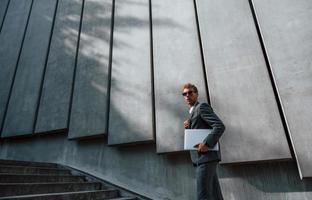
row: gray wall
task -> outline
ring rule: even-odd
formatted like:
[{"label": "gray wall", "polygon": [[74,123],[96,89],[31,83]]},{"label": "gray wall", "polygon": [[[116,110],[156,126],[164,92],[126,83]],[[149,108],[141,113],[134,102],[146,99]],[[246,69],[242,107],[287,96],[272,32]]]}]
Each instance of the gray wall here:
[{"label": "gray wall", "polygon": [[[46,64],[46,58],[49,51],[50,41],[56,8],[56,0],[48,1],[50,0],[34,0],[32,5],[26,31],[24,37],[23,45],[17,60],[16,69],[14,80],[11,90],[2,132],[2,136],[20,135],[24,135],[32,133],[34,129],[39,101],[42,82]],[[6,20],[10,20],[14,19],[14,15],[10,18],[6,18]]]},{"label": "gray wall", "polygon": [[286,159],[291,157],[285,134],[285,133],[267,68],[260,44],[255,24],[248,1],[244,0],[214,0],[210,1],[202,0],[198,0],[197,4],[198,16],[203,47],[204,56],[212,107],[220,115],[227,127],[221,142],[224,148],[223,153],[223,162],[228,163],[267,160]]},{"label": "gray wall", "polygon": [[[195,179],[194,168],[191,163],[188,153],[179,153],[164,155],[156,155],[156,146],[152,144],[146,144],[124,147],[109,147],[103,139],[83,140],[79,141],[67,140],[66,135],[50,135],[33,138],[1,142],[1,149],[0,158],[37,161],[56,162],[74,167],[109,181],[156,200],[190,200],[195,199]],[[220,181],[224,196],[226,200],[283,200],[287,199],[294,200],[308,200],[312,198],[312,180],[300,180],[295,162],[276,162],[274,163],[253,164],[245,165],[223,166],[219,167],[219,173]]]},{"label": "gray wall", "polygon": [[[298,179],[311,177],[311,131],[310,115],[312,83],[311,75],[311,29],[309,23],[311,2],[307,0],[293,1],[255,1],[241,0],[237,1],[151,0],[22,0],[0,0],[0,21],[2,25],[0,35],[0,126],[2,139],[0,152],[2,158],[57,162],[79,168],[120,185],[157,199],[194,199],[194,170],[190,165],[187,151],[183,153],[183,122],[188,116],[188,110],[181,95],[181,85],[187,81],[197,84],[200,94],[200,101],[209,101],[227,127],[221,141],[223,163],[235,164],[235,168],[226,166],[220,168],[221,183],[227,199],[309,199],[310,181]],[[61,131],[62,135],[48,133]],[[279,162],[288,159],[288,164]],[[271,164],[260,164],[269,160]],[[137,171],[144,172],[139,177]]]},{"label": "gray wall", "polygon": [[181,87],[186,82],[191,82],[198,86],[199,96],[200,101],[207,99],[205,88],[204,72],[201,57],[200,47],[198,38],[195,13],[193,1],[187,0],[174,0],[170,1],[162,0],[152,1],[153,39],[154,71],[155,83],[156,135],[157,153],[164,153],[180,151],[183,149],[183,122],[187,119],[188,115],[187,109],[181,95]]},{"label": "gray wall", "polygon": [[[108,143],[112,145],[130,143],[142,143],[154,140],[153,119],[152,83],[151,49],[149,4],[149,0],[131,0],[133,1],[116,0],[114,23],[113,50],[112,61],[111,88],[111,96],[110,101],[114,107],[109,114],[109,130]],[[141,127],[138,129],[132,129],[129,127]],[[124,120],[118,120],[123,118],[127,119],[126,124]]]},{"label": "gray wall", "polygon": [[8,101],[10,96],[12,84],[13,85],[16,68],[22,48],[26,30],[27,30],[27,24],[32,4],[31,0],[21,2],[16,0],[11,0],[5,18],[2,25],[0,41],[1,46],[0,51],[0,67],[1,71],[0,76],[0,114],[1,126],[0,128],[2,133],[3,120],[4,121],[7,108]]},{"label": "gray wall", "polygon": [[0,32],[1,30],[2,24],[4,17],[6,14],[9,4],[8,5],[9,0],[2,0],[0,6]]},{"label": "gray wall", "polygon": [[[312,42],[312,28],[310,25],[310,20],[312,16],[311,9],[311,1],[307,0],[302,0],[295,2],[290,0],[284,1],[271,1],[253,0],[257,16],[260,26],[267,53],[274,77],[275,83],[279,92],[279,96],[287,122],[292,144],[300,171],[300,177],[312,177],[312,164],[311,147],[310,142],[312,138],[310,120],[312,117],[312,63],[312,50],[311,46]],[[269,17],[271,12],[275,12],[273,16]]]},{"label": "gray wall", "polygon": [[79,43],[77,47],[77,59],[75,75],[73,86],[73,96],[72,100],[69,127],[69,138],[74,138],[85,137],[95,135],[105,134],[107,127],[107,117],[108,107],[107,103],[108,95],[109,73],[109,56],[110,52],[112,5],[112,0],[85,0],[83,6],[81,16],[81,29],[79,37]]}]

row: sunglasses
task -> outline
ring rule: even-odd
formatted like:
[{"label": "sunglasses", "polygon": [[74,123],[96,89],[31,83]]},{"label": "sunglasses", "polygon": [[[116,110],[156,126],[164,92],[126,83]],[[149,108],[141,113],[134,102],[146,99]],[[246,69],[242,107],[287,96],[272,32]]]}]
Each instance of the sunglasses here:
[{"label": "sunglasses", "polygon": [[184,96],[184,97],[188,95],[191,96],[193,93],[193,91],[187,91],[189,92],[184,92],[183,91],[182,96]]}]

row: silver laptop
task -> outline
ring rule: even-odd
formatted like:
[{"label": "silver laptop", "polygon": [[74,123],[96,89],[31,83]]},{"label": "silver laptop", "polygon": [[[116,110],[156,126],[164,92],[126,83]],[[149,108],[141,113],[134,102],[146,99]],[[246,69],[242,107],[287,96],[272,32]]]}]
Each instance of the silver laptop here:
[{"label": "silver laptop", "polygon": [[[211,133],[212,129],[185,129],[184,144],[184,150],[196,150],[198,149],[194,147],[195,145],[203,142],[203,141],[207,136],[207,135]],[[219,149],[219,144],[218,143],[212,148],[208,150],[210,151],[218,151]]]}]

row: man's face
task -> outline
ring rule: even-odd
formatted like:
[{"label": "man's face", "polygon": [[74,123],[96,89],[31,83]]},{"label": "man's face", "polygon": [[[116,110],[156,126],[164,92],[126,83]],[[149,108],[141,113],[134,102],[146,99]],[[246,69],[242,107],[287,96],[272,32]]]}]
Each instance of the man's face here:
[{"label": "man's face", "polygon": [[198,93],[195,93],[195,91],[193,89],[185,88],[182,93],[183,96],[185,101],[189,106],[193,106],[197,101],[198,95]]}]

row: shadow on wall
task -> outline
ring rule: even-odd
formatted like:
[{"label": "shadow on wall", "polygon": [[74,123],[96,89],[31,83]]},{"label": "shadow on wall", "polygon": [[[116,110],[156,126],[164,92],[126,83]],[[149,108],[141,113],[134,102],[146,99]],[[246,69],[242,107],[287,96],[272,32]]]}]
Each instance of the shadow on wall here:
[{"label": "shadow on wall", "polygon": [[[1,157],[23,160],[42,161],[69,163],[86,163],[94,169],[100,170],[106,166],[109,155],[112,152],[119,156],[112,165],[120,166],[121,160],[125,157],[134,159],[130,166],[136,167],[140,164],[145,168],[152,171],[151,165],[156,161],[155,157],[148,157],[152,154],[145,153],[145,151],[151,152],[156,147],[153,145],[146,145],[130,147],[124,147],[104,149],[106,141],[97,139],[81,141],[68,141],[65,136],[54,135],[37,138],[24,138],[20,140],[8,141],[10,140],[1,141],[0,145]],[[295,163],[291,162],[284,163],[278,163],[230,166],[225,166],[220,168],[220,183],[225,187],[241,187],[241,191],[246,191],[245,187],[253,187],[260,191],[271,193],[277,193],[281,192],[286,193],[295,192],[312,191],[312,180],[299,180]],[[76,53],[76,41],[77,33],[75,27],[67,26],[62,31],[64,40],[57,41],[66,45],[65,49],[59,49],[60,53],[66,54],[70,56]],[[180,155],[161,155],[163,164],[159,167],[165,171],[164,175],[169,177],[173,175],[179,176],[173,169],[167,170],[165,165],[176,166],[178,167],[189,161],[184,158],[188,156],[187,152]],[[129,34],[128,27],[142,28],[138,24],[145,24],[150,22],[128,16],[117,19],[123,23],[119,23],[119,29]],[[96,24],[98,19],[103,20],[110,20],[110,18],[101,18],[103,9],[103,4],[99,5],[96,1],[89,1],[92,6],[92,13],[84,19],[91,25]],[[109,55],[99,58],[93,49],[85,49],[84,53],[80,54],[81,58],[88,60],[98,66],[109,62]],[[97,46],[93,41],[100,41],[109,45],[110,41],[110,27],[105,27],[101,32],[101,37],[96,38],[90,35],[84,35],[92,45]],[[176,107],[172,107],[170,103],[163,98],[162,102],[172,113],[172,118],[181,119],[181,111]],[[184,28],[170,19],[157,19],[153,23],[163,26]],[[125,128],[133,133],[139,129],[134,130],[132,126],[128,124],[128,116],[120,114],[117,119],[122,121]],[[115,48],[127,48],[131,49],[131,44],[127,41],[117,40],[113,42],[116,44]],[[106,88],[97,87],[103,83],[100,81],[93,83],[89,83],[96,92],[104,92]],[[130,88],[127,95],[132,96],[139,95],[134,92],[140,92],[135,88]],[[64,17],[71,20],[79,20],[79,18],[69,15]],[[110,106],[110,110],[114,110],[119,106],[111,102]],[[180,86],[174,87],[169,85],[171,91],[176,90],[178,94]],[[143,159],[137,162],[141,155],[146,156],[143,164],[141,163]],[[133,2],[129,0],[123,0],[125,4]],[[115,62],[127,62],[126,59]],[[242,180],[236,182],[236,178]],[[141,176],[148,176],[148,173]],[[235,181],[228,182],[230,179]],[[98,73],[107,73],[100,71]],[[151,176],[150,179],[156,178]],[[145,134],[140,132],[137,134]],[[103,100],[104,104],[107,101]]]},{"label": "shadow on wall", "polygon": [[[79,79],[86,80],[83,84],[89,85],[91,95],[92,94],[100,93],[102,94],[107,92],[107,85],[104,83],[108,80],[96,79],[91,80],[91,76],[97,76],[97,74],[102,74],[98,77],[108,77],[107,71],[103,71],[103,65],[107,65],[109,62],[109,56],[108,52],[105,56],[99,47],[104,46],[108,48],[110,44],[110,24],[111,16],[103,14],[105,10],[111,6],[110,1],[90,0],[85,0],[88,5],[89,12],[83,16],[83,26],[85,25],[89,28],[91,33],[97,29],[98,35],[89,34],[88,32],[84,32],[81,34],[81,38],[87,45],[79,47],[79,59],[86,63],[88,67],[84,70],[82,70]],[[57,49],[57,54],[69,57],[74,63],[77,44],[77,33],[78,35],[77,24],[80,20],[80,17],[76,15],[81,6],[81,0],[76,0],[71,3],[72,7],[69,9],[77,13],[67,13],[67,15],[61,16],[61,20],[64,24],[61,28],[59,37],[52,37],[52,41],[58,44],[57,46],[62,48]],[[116,16],[115,20],[118,20],[120,23],[116,25],[118,29],[127,34],[132,34],[129,31],[129,27],[139,29],[149,24],[149,20],[144,20],[130,16],[124,16],[120,17]],[[139,129],[132,130],[134,125],[127,124],[130,120],[128,115],[119,114],[116,120],[121,120],[124,127],[132,132],[138,131]],[[132,47],[128,41],[114,40],[115,48],[127,48],[130,52]],[[127,95],[135,98],[141,96],[138,92],[140,92],[140,88],[131,88],[130,84]],[[159,20],[158,18],[157,22],[164,26],[173,26],[175,23],[167,19]],[[135,4],[143,6],[147,4],[136,1],[124,0],[122,6],[127,6],[127,4]],[[57,96],[69,99],[68,91],[60,91]],[[118,114],[117,106],[112,101],[110,105],[110,110],[115,110]],[[53,112],[56,112],[66,114],[63,109],[56,110],[52,108]],[[70,66],[58,66],[59,70],[61,71]],[[92,102],[96,104],[106,104],[106,100],[103,99],[103,102]],[[96,117],[101,118],[105,118],[106,113],[103,113]],[[43,14],[44,19],[51,21],[51,19]],[[114,62],[127,62],[126,58],[123,60],[119,60]],[[59,4],[60,4],[66,0],[59,0]],[[96,27],[99,24],[105,25],[101,27]],[[142,99],[137,98],[136,101],[140,102]],[[118,85],[114,88],[118,91]],[[138,133],[139,136],[145,133]],[[89,74],[91,70],[94,74]],[[114,81],[113,76],[111,81]],[[54,79],[57,81],[64,81]],[[70,90],[69,86],[67,89]],[[71,77],[66,78],[71,79]]]},{"label": "shadow on wall", "polygon": [[[140,115],[151,115],[152,111],[151,107],[156,105],[151,105],[152,99],[152,91],[150,91],[152,81],[150,71],[151,71],[150,60],[141,55],[150,56],[151,47],[150,42],[152,41],[146,39],[146,33],[149,33],[150,23],[149,17],[143,14],[132,13],[133,11],[124,11],[128,8],[132,10],[134,6],[139,12],[146,13],[149,8],[149,0],[140,0],[124,1],[120,0],[116,2],[114,36],[114,56],[112,65],[113,69],[112,80],[112,96],[111,100],[118,100],[115,102],[111,101],[111,120],[114,120],[111,127],[113,131],[118,129],[120,127],[120,135],[126,135],[121,132],[127,132],[131,134],[127,139],[131,140],[138,139],[146,140],[147,136],[151,131],[153,125],[152,116],[146,116],[145,119]],[[153,18],[153,24],[157,23],[166,28],[170,27],[172,28],[177,27],[182,30],[183,26],[171,19],[164,18],[160,19]],[[146,66],[150,68],[149,70],[145,69],[140,70],[140,67],[134,66],[139,64],[142,68]],[[123,70],[125,68],[128,69],[129,80]],[[136,108],[127,108],[126,105],[132,105]],[[117,136],[114,142],[122,137],[123,136]],[[121,102],[122,100],[117,99],[118,97],[123,99],[125,105]],[[127,101],[135,102],[136,106],[132,103],[128,104]],[[166,103],[168,99],[163,99],[162,102]],[[131,70],[131,64],[135,70]],[[132,15],[125,15],[129,12]],[[173,108],[168,106],[168,110]],[[129,5],[131,4],[135,4],[137,6]],[[119,134],[117,131],[113,134]],[[125,55],[127,51],[129,55]],[[177,112],[177,117],[180,117]],[[139,63],[140,61],[145,64]],[[125,119],[120,121],[119,119]],[[169,87],[173,86],[165,86]]]},{"label": "shadow on wall", "polygon": [[[87,63],[88,69],[81,70],[79,77],[77,75],[75,80],[80,79],[85,80],[84,85],[89,85],[89,94],[105,94],[107,91],[107,85],[104,83],[108,80],[96,79],[91,80],[91,76],[101,73],[100,77],[109,77],[110,75],[107,71],[103,71],[103,64],[106,68],[109,61],[109,54],[103,54],[99,46],[109,47],[110,43],[110,16],[102,14],[104,10],[111,4],[98,1],[91,1],[85,0],[88,5],[88,10],[93,12],[85,13],[83,19],[83,28],[84,25],[88,26],[91,32],[97,29],[98,34],[88,34],[88,32],[83,32],[81,35],[81,41],[83,40],[86,45],[84,46],[80,44],[78,60],[81,60],[85,63]],[[146,29],[150,22],[149,19],[144,20],[140,18],[131,15],[127,16],[115,16],[115,20],[119,23],[114,25],[114,29],[117,29],[124,34],[133,34],[130,30],[137,29]],[[115,102],[111,101],[109,111],[115,113],[114,120],[118,121],[122,125],[122,129],[126,130],[133,135],[137,135],[138,138],[145,134],[144,129],[137,128],[133,123],[133,120],[130,113],[120,112]],[[152,97],[149,99],[142,99],[144,90],[136,86],[129,83],[126,90],[118,85],[118,82],[112,74],[111,82],[114,83],[113,87],[116,92],[122,92],[122,96],[126,102],[128,100],[136,101],[139,105],[141,101],[152,101]],[[134,47],[131,43],[131,41],[123,40],[120,38],[114,38],[114,49],[127,49],[129,52],[129,56],[131,56],[131,51]],[[161,24],[161,26],[170,27],[174,26],[182,28],[184,27],[169,19],[157,19],[155,23]],[[116,5],[116,9],[121,9],[117,6],[126,6],[130,4],[135,4],[146,7],[146,3],[142,3],[137,1],[123,0],[121,4]],[[122,63],[130,64],[126,56],[117,60],[113,60],[112,66],[113,68]],[[106,113],[101,113],[97,118],[101,119],[105,118]],[[63,33],[70,33],[70,27],[65,27]],[[90,102],[96,104],[102,104],[107,102],[103,99],[103,102]],[[70,51],[76,50],[69,45],[67,50]],[[179,113],[174,111],[176,117],[179,117]],[[98,24],[102,24],[102,27],[97,27]],[[88,73],[92,70],[92,74]],[[151,124],[154,122],[146,122]],[[78,91],[75,89],[74,93]],[[68,37],[72,37],[69,34]]]},{"label": "shadow on wall", "polygon": [[[98,74],[108,77],[107,72],[102,70],[101,66],[109,64],[109,54],[103,56],[102,52],[97,52],[99,45],[109,47],[110,43],[110,15],[106,16],[102,14],[106,7],[110,7],[110,3],[98,0],[85,0],[88,4],[90,12],[84,16],[83,21],[90,29],[96,28],[97,24],[103,24],[107,26],[98,27],[99,35],[94,35],[83,32],[80,39],[84,39],[87,44],[86,48],[82,47],[78,50],[80,51],[78,59],[88,63],[88,69],[82,72],[80,79],[88,80],[91,75],[87,71],[92,71]],[[73,6],[69,9],[72,13],[68,12],[64,15],[60,15],[61,21],[61,29],[58,37],[52,36],[52,42],[56,43],[55,54],[61,55],[72,61],[64,63],[73,65],[76,53],[78,29],[77,25],[80,21],[80,10],[82,0],[75,0],[69,4]],[[131,34],[129,27],[132,29],[141,29],[146,27],[150,23],[149,19],[145,20],[131,16],[117,16],[114,18],[120,22],[114,26],[125,34]],[[58,99],[68,99],[68,101],[60,100],[60,107],[56,106],[54,101],[51,105],[46,107],[45,116],[49,111],[61,115],[67,115],[66,109],[69,105],[64,105],[69,101],[71,88],[66,85],[66,91],[52,92],[58,96]],[[146,134],[129,123],[131,119],[128,115],[118,112],[118,106],[111,102],[110,109],[117,113],[116,120],[122,121],[123,128],[139,136]],[[92,94],[97,93],[103,93],[107,92],[107,86],[102,84],[108,80],[98,79],[83,83],[91,86],[90,89]],[[168,18],[160,19],[158,18],[152,21],[156,25],[166,27],[175,27],[184,30],[184,26]],[[132,87],[131,84],[124,95],[130,97],[138,102],[146,99],[138,98],[142,96],[140,88]],[[114,39],[114,48],[122,49],[127,48],[130,52],[133,47],[129,41]],[[146,7],[146,3],[132,0],[123,0],[122,6],[126,6],[130,4],[134,4]],[[180,118],[180,114],[181,110],[172,107],[169,103],[167,106],[173,113],[172,117],[176,118]],[[71,74],[70,77],[54,78],[50,80],[56,81],[61,83],[72,79]],[[58,70],[65,74],[66,69],[73,66],[57,66]],[[121,62],[127,63],[127,58],[114,61],[113,66]],[[53,20],[43,13],[42,17],[48,21]],[[52,59],[47,63],[63,63]],[[100,105],[107,102],[103,98],[103,102],[92,102]],[[123,91],[116,84],[113,89]],[[106,113],[102,113],[98,118],[105,118]],[[59,5],[67,1],[65,0],[59,0]],[[171,90],[179,91],[179,86]],[[48,74],[43,77],[46,83]],[[164,105],[167,103],[167,99],[163,99]],[[112,82],[115,82],[114,77],[112,77]],[[59,57],[54,55],[54,59]],[[48,91],[41,91],[43,93]]]}]

